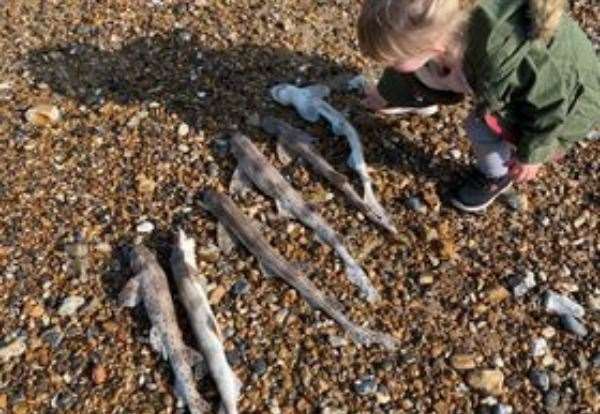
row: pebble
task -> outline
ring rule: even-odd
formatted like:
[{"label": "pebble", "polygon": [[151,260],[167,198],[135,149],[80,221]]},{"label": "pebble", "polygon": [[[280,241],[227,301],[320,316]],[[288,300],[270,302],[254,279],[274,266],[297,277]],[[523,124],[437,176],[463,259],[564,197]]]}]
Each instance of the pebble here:
[{"label": "pebble", "polygon": [[330,335],[329,337],[329,341],[332,347],[335,348],[340,348],[348,345],[348,340],[345,338],[340,336],[334,335]]},{"label": "pebble", "polygon": [[260,377],[261,376],[266,372],[267,368],[267,364],[265,360],[261,358],[257,360],[253,363],[251,368],[253,373]]},{"label": "pebble", "polygon": [[180,137],[184,137],[188,135],[190,130],[189,126],[185,123],[181,123],[178,127],[177,131],[177,135]]},{"label": "pebble", "polygon": [[585,326],[578,320],[574,317],[570,315],[560,315],[560,324],[563,329],[580,337],[584,337],[587,336],[588,332]]},{"label": "pebble", "polygon": [[229,150],[229,141],[225,139],[216,139],[214,144],[215,148],[216,151],[219,156],[224,157],[228,154]]},{"label": "pebble", "polygon": [[544,395],[543,401],[546,408],[551,409],[557,407],[560,401],[560,394],[557,389],[552,389]]},{"label": "pebble", "polygon": [[0,347],[0,361],[5,362],[13,358],[19,357],[25,352],[27,348],[24,337],[20,337],[13,340],[5,345]]},{"label": "pebble", "polygon": [[516,297],[522,297],[533,288],[536,286],[536,282],[534,273],[530,271],[526,271],[525,277],[517,276],[512,277],[509,281],[509,285],[512,287],[513,295]]},{"label": "pebble", "polygon": [[461,370],[468,370],[476,368],[476,356],[473,354],[456,354],[451,357],[451,366],[456,369]]},{"label": "pebble", "polygon": [[224,286],[218,285],[215,289],[210,292],[209,297],[209,302],[214,305],[220,303],[221,299],[224,297],[227,292],[227,291]]},{"label": "pebble", "polygon": [[240,279],[234,283],[231,289],[232,294],[239,297],[247,293],[250,289],[250,285],[248,281],[244,278]]},{"label": "pebble", "polygon": [[591,361],[592,367],[596,368],[600,368],[600,352],[598,352],[592,357]]},{"label": "pebble", "polygon": [[362,92],[366,89],[368,85],[368,81],[364,75],[357,75],[348,81],[347,86],[348,90],[351,91],[355,91]]},{"label": "pebble", "polygon": [[596,312],[600,311],[600,295],[595,295],[595,296],[590,294],[587,299],[587,302],[592,311]]},{"label": "pebble", "polygon": [[546,326],[541,332],[544,337],[549,339],[555,336],[556,332],[556,330],[551,326]]},{"label": "pebble", "polygon": [[26,111],[25,116],[26,120],[34,125],[39,127],[43,127],[57,124],[61,119],[61,115],[60,111],[56,106],[52,105],[45,104],[41,104],[30,108]]},{"label": "pebble", "polygon": [[92,378],[93,382],[97,385],[102,384],[108,379],[108,375],[106,370],[104,366],[99,364],[92,369]]},{"label": "pebble", "polygon": [[58,310],[58,314],[61,316],[69,316],[75,314],[80,307],[85,303],[85,299],[80,296],[74,295],[66,298],[62,303]]},{"label": "pebble", "polygon": [[154,225],[152,222],[148,221],[143,221],[137,225],[136,230],[139,233],[145,234],[150,233],[154,230]]},{"label": "pebble", "polygon": [[487,297],[488,297],[488,301],[492,304],[497,304],[502,302],[508,298],[510,294],[507,289],[501,286],[494,288],[489,291]]},{"label": "pebble", "polygon": [[52,348],[57,349],[63,341],[64,337],[63,333],[59,327],[53,327],[44,331],[40,336],[43,341],[49,344]]},{"label": "pebble", "polygon": [[347,414],[348,412],[348,410],[347,409],[332,407],[323,407],[320,412],[320,414]]},{"label": "pebble", "polygon": [[542,392],[548,391],[550,387],[550,379],[548,375],[545,371],[537,369],[532,369],[529,374],[529,378],[533,386]]},{"label": "pebble", "polygon": [[512,210],[517,211],[524,211],[528,209],[528,200],[526,196],[515,191],[510,191],[504,194],[503,193],[503,198],[506,203]]},{"label": "pebble", "polygon": [[434,283],[434,279],[432,275],[430,274],[424,274],[426,275],[421,275],[419,278],[419,283],[424,286],[431,285]]},{"label": "pebble", "polygon": [[420,198],[416,197],[409,197],[407,201],[407,206],[412,210],[417,212],[421,214],[423,214],[427,213],[427,207]]},{"label": "pebble", "polygon": [[504,376],[502,372],[498,370],[484,369],[471,372],[468,377],[467,381],[470,387],[486,394],[497,395],[503,392],[502,391],[504,382]]},{"label": "pebble", "polygon": [[377,391],[375,395],[377,403],[380,404],[386,404],[391,401],[391,396],[389,392],[386,387],[380,386]]},{"label": "pebble", "polygon": [[545,355],[548,350],[548,346],[547,341],[543,338],[536,338],[532,343],[531,349],[531,353],[533,357],[540,357],[544,355]]},{"label": "pebble", "polygon": [[546,312],[559,315],[568,315],[580,318],[584,316],[585,312],[584,308],[579,304],[573,300],[550,290],[548,290],[545,295],[543,301]]},{"label": "pebble", "polygon": [[189,145],[185,144],[186,143],[182,143],[177,146],[179,147],[177,147],[180,152],[185,154],[189,152],[190,150],[190,149]]},{"label": "pebble", "polygon": [[357,380],[353,384],[353,388],[355,392],[359,395],[364,396],[371,395],[376,393],[378,386],[375,380],[374,376],[370,375]]},{"label": "pebble", "polygon": [[220,255],[220,251],[218,247],[214,244],[210,244],[203,248],[198,251],[198,260],[210,263],[214,263],[218,261]]},{"label": "pebble", "polygon": [[492,414],[512,414],[513,412],[513,407],[509,405],[501,404],[497,404],[493,406],[492,410]]},{"label": "pebble", "polygon": [[260,127],[261,121],[260,116],[258,113],[254,112],[249,116],[247,117],[246,121],[247,125],[254,127]]}]

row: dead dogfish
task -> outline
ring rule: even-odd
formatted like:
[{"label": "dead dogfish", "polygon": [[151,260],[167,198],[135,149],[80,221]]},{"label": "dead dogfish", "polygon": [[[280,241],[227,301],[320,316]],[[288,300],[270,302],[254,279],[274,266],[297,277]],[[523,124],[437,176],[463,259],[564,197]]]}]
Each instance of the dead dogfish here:
[{"label": "dead dogfish", "polygon": [[341,305],[336,301],[326,297],[314,284],[295,267],[288,262],[276,251],[272,248],[248,217],[244,215],[228,196],[208,190],[201,193],[201,200],[203,207],[207,210],[254,255],[262,268],[266,273],[280,278],[293,287],[313,306],[323,311],[340,324],[349,334],[354,342],[368,346],[374,344],[380,344],[386,348],[392,350],[398,346],[397,340],[389,335],[361,327],[350,321],[341,310]]},{"label": "dead dogfish", "polygon": [[172,251],[170,261],[173,274],[177,284],[181,300],[187,312],[198,343],[208,365],[209,370],[215,382],[221,397],[221,412],[227,414],[238,414],[237,403],[240,395],[241,383],[229,365],[225,353],[221,340],[221,334],[205,293],[206,279],[198,272],[195,254],[195,242],[180,229],[177,242]]},{"label": "dead dogfish", "polygon": [[375,211],[382,216],[387,216],[387,214],[375,196],[365,160],[359,134],[349,121],[343,115],[324,100],[330,93],[329,88],[323,85],[314,85],[302,88],[289,84],[278,84],[271,89],[271,95],[275,101],[283,105],[293,105],[303,119],[313,123],[321,117],[325,118],[330,123],[332,131],[336,135],[346,137],[351,149],[351,153],[348,159],[348,165],[358,173],[363,185],[363,197],[365,202]]},{"label": "dead dogfish", "polygon": [[370,205],[363,200],[353,188],[346,176],[339,173],[323,158],[312,144],[315,139],[303,131],[294,127],[282,120],[268,116],[261,119],[262,128],[268,133],[277,136],[277,143],[278,153],[282,162],[287,163],[295,156],[299,156],[306,160],[312,167],[315,171],[324,177],[329,181],[351,201],[351,203],[364,213],[367,218],[381,226],[393,234],[397,234],[396,228],[386,215],[381,215],[372,209]]},{"label": "dead dogfish", "polygon": [[305,202],[302,197],[269,162],[251,141],[246,136],[235,132],[231,138],[231,150],[238,162],[238,167],[235,172],[231,187],[232,191],[238,191],[247,186],[250,180],[261,190],[276,201],[279,209],[290,213],[307,226],[314,230],[320,239],[330,245],[337,253],[344,263],[345,267],[345,272],[351,282],[358,286],[369,302],[373,302],[379,300],[379,295],[363,270],[356,262],[343,244],[335,231],[328,225],[326,221]]},{"label": "dead dogfish", "polygon": [[135,276],[130,279],[120,294],[119,301],[122,306],[133,307],[143,301],[146,310],[152,326],[150,334],[150,343],[170,362],[175,378],[175,389],[178,397],[184,399],[191,414],[206,413],[210,411],[210,406],[198,393],[192,373],[192,366],[195,361],[202,360],[201,355],[196,351],[186,346],[183,341],[181,332],[178,326],[166,276],[153,254],[145,246],[135,246],[131,254],[131,263]]}]

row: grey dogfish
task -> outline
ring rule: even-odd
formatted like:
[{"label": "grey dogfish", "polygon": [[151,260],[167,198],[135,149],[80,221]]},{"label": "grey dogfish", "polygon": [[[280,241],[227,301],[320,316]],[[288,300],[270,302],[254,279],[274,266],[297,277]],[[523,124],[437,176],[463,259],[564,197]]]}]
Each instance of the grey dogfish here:
[{"label": "grey dogfish", "polygon": [[314,123],[321,117],[329,122],[333,133],[338,136],[345,136],[349,144],[351,152],[347,162],[350,168],[354,169],[361,179],[363,186],[363,199],[374,211],[383,216],[387,214],[377,199],[372,188],[372,183],[364,157],[363,149],[359,134],[350,122],[337,110],[324,100],[330,94],[330,90],[327,86],[318,84],[300,88],[290,84],[278,84],[271,89],[271,95],[274,100],[283,105],[294,107],[302,118],[309,122]]},{"label": "grey dogfish", "polygon": [[231,185],[231,191],[239,191],[248,187],[250,181],[254,183],[259,189],[275,200],[280,211],[288,212],[314,231],[320,239],[331,246],[342,260],[345,266],[345,272],[351,282],[355,284],[366,297],[369,302],[374,302],[380,299],[378,292],[373,286],[366,274],[350,254],[333,228],[326,222],[324,218],[310,207],[304,200],[301,194],[294,189],[247,137],[239,133],[234,133],[230,139],[232,152],[238,162],[238,167],[235,172]]},{"label": "grey dogfish", "polygon": [[252,222],[250,218],[243,214],[231,199],[225,195],[208,190],[201,193],[201,204],[206,209],[234,236],[254,255],[263,271],[267,275],[280,278],[293,287],[314,307],[320,309],[340,324],[342,328],[346,330],[354,342],[368,346],[375,344],[379,344],[390,350],[396,349],[398,345],[397,340],[389,335],[361,327],[349,320],[342,311],[342,305],[333,299],[327,297],[302,273],[283,258],[278,252],[274,250]]},{"label": "grey dogfish", "polygon": [[177,242],[172,250],[170,261],[173,275],[177,285],[181,300],[188,314],[195,336],[208,365],[209,370],[219,391],[221,398],[221,407],[220,412],[226,414],[238,414],[237,403],[240,395],[241,383],[228,363],[222,341],[222,336],[213,313],[211,309],[205,292],[207,281],[198,271],[195,253],[195,241],[180,230],[178,234]]},{"label": "grey dogfish", "polygon": [[281,162],[285,164],[289,163],[294,157],[299,156],[305,160],[318,173],[324,177],[335,187],[347,197],[353,205],[359,209],[365,216],[391,233],[397,235],[397,230],[389,218],[385,215],[380,214],[361,198],[351,185],[347,177],[337,172],[323,157],[313,145],[315,140],[312,136],[280,119],[269,116],[261,118],[261,127],[268,133],[277,137],[277,151]]},{"label": "grey dogfish", "polygon": [[196,389],[192,371],[193,363],[203,359],[198,352],[186,346],[183,341],[182,334],[177,323],[174,307],[169,289],[167,278],[154,255],[144,246],[138,245],[131,250],[131,266],[135,275],[127,283],[119,295],[119,301],[122,306],[133,307],[143,301],[147,313],[152,326],[150,333],[150,341],[154,348],[161,352],[163,357],[170,362],[175,378],[175,390],[178,397],[184,400],[191,414],[206,413],[210,411],[210,404],[202,398]]}]

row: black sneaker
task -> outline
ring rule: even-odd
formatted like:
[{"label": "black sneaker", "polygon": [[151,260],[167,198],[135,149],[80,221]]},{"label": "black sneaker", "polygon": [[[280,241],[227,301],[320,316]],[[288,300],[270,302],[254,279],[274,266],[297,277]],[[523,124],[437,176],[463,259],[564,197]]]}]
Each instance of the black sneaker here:
[{"label": "black sneaker", "polygon": [[451,198],[451,203],[460,210],[467,212],[479,212],[484,210],[500,195],[510,189],[513,183],[513,179],[508,174],[502,177],[496,178],[489,178],[478,170],[474,170],[471,174],[469,174],[461,186],[453,194]]}]

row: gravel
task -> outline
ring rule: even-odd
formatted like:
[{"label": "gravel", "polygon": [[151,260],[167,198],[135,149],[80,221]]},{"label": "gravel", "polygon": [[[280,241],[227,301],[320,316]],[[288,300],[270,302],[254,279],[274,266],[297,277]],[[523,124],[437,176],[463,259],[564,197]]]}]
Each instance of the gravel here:
[{"label": "gravel", "polygon": [[[324,123],[309,124],[270,100],[268,89],[277,83],[328,84],[333,78],[376,78],[382,68],[359,55],[355,34],[360,2],[340,1],[117,1],[107,7],[81,0],[47,2],[0,1],[0,136],[3,140],[0,162],[0,353],[15,355],[0,362],[0,401],[8,413],[83,412],[178,412],[169,367],[147,344],[148,321],[142,309],[119,309],[117,294],[130,277],[125,248],[143,240],[167,266],[171,239],[179,226],[196,239],[199,269],[206,282],[228,355],[244,385],[239,412],[318,412],[326,407],[348,413],[439,412],[473,412],[488,393],[468,385],[473,374],[496,366],[494,379],[505,378],[502,388],[490,383],[496,399],[519,413],[544,412],[544,398],[534,398],[527,382],[532,363],[561,377],[559,405],[568,402],[567,412],[594,412],[595,362],[599,326],[593,298],[598,298],[597,248],[599,240],[600,140],[577,144],[561,163],[545,166],[540,178],[517,189],[526,203],[520,212],[496,202],[482,215],[462,215],[446,204],[445,194],[468,167],[470,150],[462,126],[471,102],[445,107],[430,117],[373,115],[362,109],[358,91],[334,90],[329,101],[348,116],[361,134],[377,195],[400,231],[393,240],[359,215],[353,206],[299,161],[284,168],[277,160],[274,141],[248,122],[254,114],[278,116],[314,135],[320,153],[359,190],[359,179],[346,167],[347,142],[333,137]],[[276,218],[271,200],[253,193],[235,201],[262,226],[271,244],[290,261],[308,263],[317,270],[309,278],[328,295],[340,301],[348,315],[360,325],[393,334],[405,348],[397,354],[375,347],[356,347],[340,328],[279,280],[264,278],[255,260],[241,246],[226,254],[215,250],[216,223],[195,202],[198,191],[208,187],[226,192],[236,163],[228,152],[227,130],[244,131],[338,232],[382,295],[381,303],[366,304],[346,279],[335,255],[300,224],[287,232],[289,221]],[[549,289],[582,303],[587,314],[578,317],[589,332],[583,341],[559,329],[550,339],[542,331],[559,320],[540,306],[537,292]],[[598,36],[598,11],[594,1],[572,1],[572,14],[591,35]],[[537,286],[518,299],[497,288],[511,275],[526,277],[525,268],[535,274]],[[63,318],[57,311],[69,295],[93,300]],[[376,377],[375,393],[364,397],[354,391],[354,380]],[[177,295],[173,296],[186,343],[196,346]],[[551,350],[534,361],[529,352],[531,342],[546,337]],[[217,390],[210,380],[201,380],[197,389],[217,407]],[[450,358],[459,355],[475,355],[474,368],[453,369]],[[84,259],[68,253],[76,234],[89,249]],[[27,110],[49,104],[48,119],[26,120]],[[240,297],[227,293],[243,278],[252,288]],[[420,201],[417,214],[406,203],[412,196]]]}]

